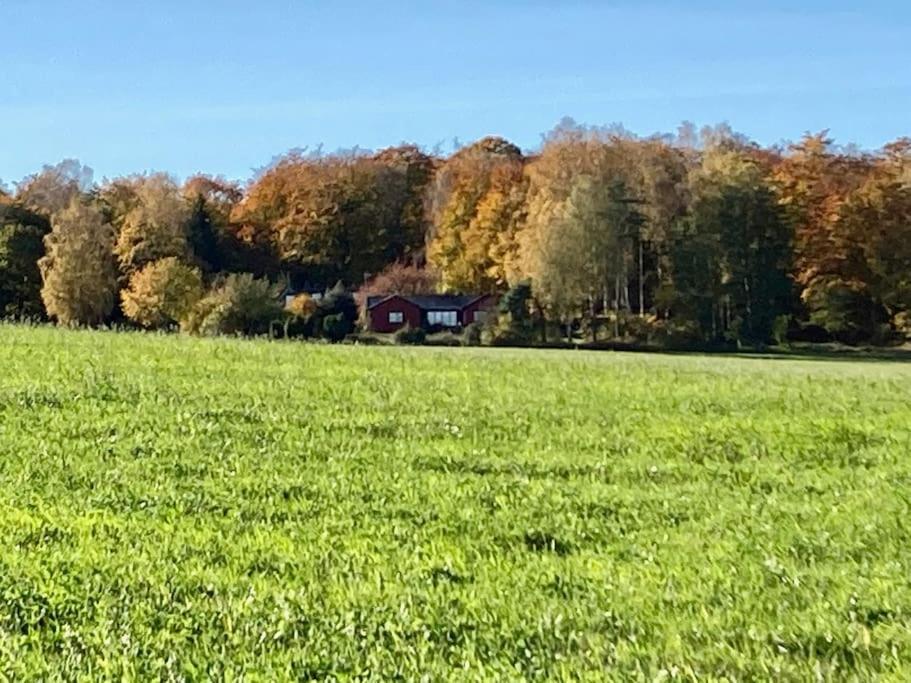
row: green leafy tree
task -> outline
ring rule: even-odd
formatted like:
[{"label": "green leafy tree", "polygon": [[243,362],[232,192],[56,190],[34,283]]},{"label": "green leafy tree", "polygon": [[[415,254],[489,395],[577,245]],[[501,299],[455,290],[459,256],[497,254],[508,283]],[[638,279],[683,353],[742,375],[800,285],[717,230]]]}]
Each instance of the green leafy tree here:
[{"label": "green leafy tree", "polygon": [[219,282],[195,305],[183,324],[184,329],[194,334],[207,335],[256,335],[270,332],[274,323],[282,322],[283,313],[281,299],[281,288],[264,279],[258,279],[248,273],[229,275]]},{"label": "green leafy tree", "polygon": [[[569,331],[570,322],[583,315],[593,321],[599,311],[614,310],[614,321],[619,321],[619,312],[631,310],[631,291],[636,281],[634,264],[642,241],[641,232],[645,219],[640,208],[641,181],[630,151],[631,141],[613,132],[564,126],[549,136],[540,155],[527,167],[530,181],[527,218],[519,236],[521,257],[518,277],[531,277],[536,297],[550,317],[561,321]],[[615,335],[620,331],[615,323]]]},{"label": "green leafy tree", "polygon": [[41,298],[41,276],[38,263],[45,253],[43,240],[51,228],[48,219],[19,205],[0,201],[0,317],[25,318],[41,318],[45,313]]},{"label": "green leafy tree", "polygon": [[187,180],[180,192],[189,204],[190,210],[187,226],[187,237],[194,260],[205,273],[213,273],[255,263],[254,255],[246,252],[244,242],[238,238],[235,225],[231,222],[231,215],[243,197],[243,193],[237,185],[222,178],[197,175]]},{"label": "green leafy tree", "polygon": [[[495,333],[495,342],[526,343],[530,341],[533,335],[534,319],[532,314],[533,298],[531,281],[522,281],[509,288],[500,299],[497,312],[498,316]],[[477,342],[481,340],[480,331],[471,330],[473,335],[478,335]]]},{"label": "green leafy tree", "polygon": [[380,192],[389,195],[392,215],[398,218],[391,222],[389,253],[407,264],[422,260],[429,223],[425,206],[425,197],[434,175],[436,161],[414,145],[401,145],[382,150],[373,157],[374,162],[387,170],[378,177],[383,183]]},{"label": "green leafy tree", "polygon": [[[349,334],[354,331],[358,317],[358,307],[354,296],[339,281],[334,287],[326,291],[323,297],[319,300],[317,310],[312,317],[314,329],[322,332],[323,336],[333,341],[339,341]],[[331,317],[330,323],[325,321]]]},{"label": "green leafy tree", "polygon": [[194,256],[194,260],[207,272],[217,272],[223,269],[223,260],[220,253],[218,236],[210,213],[207,209],[205,197],[196,196],[192,201],[187,224],[187,236],[190,249]]},{"label": "green leafy tree", "polygon": [[675,281],[680,287],[680,305],[694,315],[707,338],[723,336],[750,343],[764,343],[771,340],[776,318],[790,310],[790,282],[792,229],[763,168],[742,152],[719,147],[706,153],[699,168],[692,174],[690,191],[692,199],[677,255],[678,273]]}]

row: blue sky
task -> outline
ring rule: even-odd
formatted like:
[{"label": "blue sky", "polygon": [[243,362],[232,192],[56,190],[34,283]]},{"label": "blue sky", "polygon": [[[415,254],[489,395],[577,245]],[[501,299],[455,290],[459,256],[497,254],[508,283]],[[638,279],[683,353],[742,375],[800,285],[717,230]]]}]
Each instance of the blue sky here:
[{"label": "blue sky", "polygon": [[763,144],[798,138],[803,131],[829,128],[838,140],[872,148],[911,130],[911,2],[774,1],[758,2],[692,0],[688,2],[475,1],[374,2],[159,0],[152,2],[0,0],[0,178],[8,182],[68,156],[94,167],[97,177],[163,169],[182,177],[200,170],[241,179],[291,147],[375,148],[408,141],[449,150],[455,137],[466,142],[486,134],[500,134],[529,149],[564,115],[592,125],[619,122],[639,134],[674,130],[683,119],[702,124],[725,121]]}]

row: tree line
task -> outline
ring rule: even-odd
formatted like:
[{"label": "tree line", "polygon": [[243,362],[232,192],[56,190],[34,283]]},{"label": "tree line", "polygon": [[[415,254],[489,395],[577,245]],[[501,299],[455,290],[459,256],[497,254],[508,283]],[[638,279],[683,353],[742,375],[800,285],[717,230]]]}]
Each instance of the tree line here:
[{"label": "tree line", "polygon": [[[295,150],[277,159],[244,185],[213,176],[197,175],[181,183],[166,174],[134,175],[96,183],[90,170],[72,159],[39,171],[0,194],[0,316],[52,320],[67,325],[128,323],[147,328],[181,327],[195,333],[263,333],[281,319],[284,332],[342,338],[353,330],[356,310],[351,293],[502,292],[499,319],[486,331],[492,339],[529,341],[562,335],[599,339],[760,345],[790,339],[881,344],[911,336],[911,139],[900,139],[873,153],[836,145],[826,133],[808,134],[797,143],[763,148],[724,125],[700,130],[685,124],[675,135],[637,137],[619,128],[586,127],[564,120],[532,154],[497,136],[485,138],[445,156],[408,144],[375,152],[309,154]],[[303,293],[285,307],[280,293],[319,290],[328,294],[319,301]]]}]

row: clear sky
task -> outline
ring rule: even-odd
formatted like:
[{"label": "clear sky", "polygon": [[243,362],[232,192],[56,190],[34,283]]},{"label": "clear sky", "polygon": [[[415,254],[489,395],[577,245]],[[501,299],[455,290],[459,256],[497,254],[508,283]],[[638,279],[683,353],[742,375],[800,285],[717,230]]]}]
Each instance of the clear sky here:
[{"label": "clear sky", "polygon": [[829,128],[837,140],[872,148],[900,135],[911,135],[911,2],[822,0],[614,2],[488,0],[387,2],[259,0],[158,0],[142,2],[96,0],[0,0],[0,178],[8,182],[65,157],[76,157],[96,170],[96,177],[163,169],[182,177],[200,170],[240,179],[292,147],[375,148],[408,141],[449,151],[455,137],[463,142],[498,133],[529,149],[564,115],[592,125],[619,122],[636,133],[671,132],[683,119],[702,124],[723,122],[765,144],[798,137],[805,131]]}]

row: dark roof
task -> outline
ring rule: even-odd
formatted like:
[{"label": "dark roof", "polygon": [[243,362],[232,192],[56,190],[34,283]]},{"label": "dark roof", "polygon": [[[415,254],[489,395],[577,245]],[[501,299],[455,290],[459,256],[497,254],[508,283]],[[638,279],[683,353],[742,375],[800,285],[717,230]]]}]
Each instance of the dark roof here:
[{"label": "dark roof", "polygon": [[326,286],[308,283],[301,286],[292,286],[290,285],[285,288],[285,295],[296,295],[304,293],[312,295],[315,294],[324,294],[327,290],[332,288]]},{"label": "dark roof", "polygon": [[484,295],[472,294],[474,295],[398,295],[372,296],[367,298],[367,309],[371,308],[386,300],[397,296],[413,304],[423,310],[461,310],[479,299],[488,296]]}]

